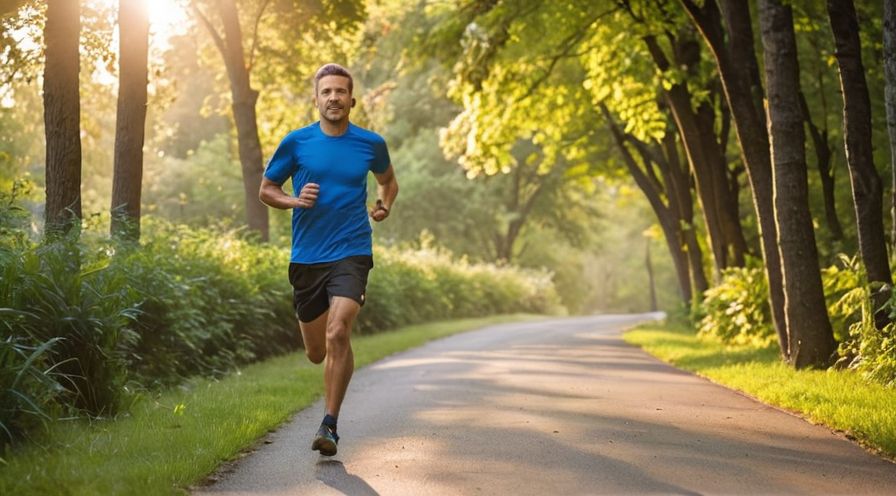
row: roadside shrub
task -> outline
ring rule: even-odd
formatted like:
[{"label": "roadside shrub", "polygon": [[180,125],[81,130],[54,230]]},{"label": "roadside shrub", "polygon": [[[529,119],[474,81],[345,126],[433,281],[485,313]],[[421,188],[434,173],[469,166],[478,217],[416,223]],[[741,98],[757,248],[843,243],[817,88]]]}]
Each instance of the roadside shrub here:
[{"label": "roadside shrub", "polygon": [[295,348],[298,344],[295,320],[291,306],[291,292],[286,279],[288,260],[286,251],[278,248],[257,245],[240,237],[240,232],[233,230],[220,232],[209,229],[193,229],[152,220],[148,224],[142,245],[123,254],[117,262],[141,294],[141,312],[135,328],[139,337],[131,353],[133,368],[144,381],[172,383],[192,374],[218,375],[244,364]]},{"label": "roadside shrub", "polygon": [[[10,335],[0,342],[0,447],[21,437],[36,426],[52,419],[67,390],[58,382],[62,375],[55,371],[56,366],[48,365],[47,353],[63,338],[54,338],[34,347],[24,344],[24,339]],[[10,309],[0,309],[0,316],[7,318],[12,317]]]},{"label": "roadside shrub", "polygon": [[713,336],[728,344],[740,344],[766,345],[775,342],[776,336],[772,325],[768,297],[768,286],[763,268],[754,263],[742,268],[728,268],[723,271],[721,284],[706,290],[702,307],[704,317],[699,321],[698,330],[701,335]]},{"label": "roadside shrub", "polygon": [[[837,366],[853,369],[860,373],[868,380],[877,382],[890,387],[896,387],[896,324],[890,323],[880,330],[875,327],[872,291],[877,289],[869,286],[862,264],[855,258],[841,257],[841,268],[835,266],[825,270],[823,274],[826,290],[829,286],[837,290],[831,292],[834,303],[828,307],[832,321],[840,324],[834,331],[843,326],[847,327],[847,334],[839,339],[840,343],[838,350],[840,357]],[[896,319],[896,298],[892,293],[886,307],[891,319]]]},{"label": "roadside shrub", "polygon": [[398,326],[434,320],[519,312],[546,313],[563,313],[563,309],[558,295],[548,274],[514,267],[499,267],[492,264],[472,264],[465,259],[452,256],[450,252],[430,247],[415,249],[397,249],[374,247],[375,268],[370,274],[366,304],[357,321],[357,331],[364,334],[378,332]]},{"label": "roadside shrub", "polygon": [[822,280],[828,312],[837,342],[845,342],[849,337],[850,327],[863,319],[863,307],[866,303],[870,304],[870,300],[867,300],[866,280],[862,263],[857,256],[851,258],[840,254],[838,263],[821,270]]},{"label": "roadside shrub", "polygon": [[71,234],[56,241],[40,244],[24,243],[0,247],[0,275],[0,307],[16,311],[5,323],[4,330],[25,346],[37,346],[57,338],[62,338],[46,352],[48,362],[66,378],[62,383],[70,392],[74,406],[94,415],[113,412],[124,384],[126,362],[124,349],[133,336],[129,326],[137,314],[135,294],[121,275],[106,271],[110,259],[103,253],[91,253],[87,246],[78,242],[75,227]]}]

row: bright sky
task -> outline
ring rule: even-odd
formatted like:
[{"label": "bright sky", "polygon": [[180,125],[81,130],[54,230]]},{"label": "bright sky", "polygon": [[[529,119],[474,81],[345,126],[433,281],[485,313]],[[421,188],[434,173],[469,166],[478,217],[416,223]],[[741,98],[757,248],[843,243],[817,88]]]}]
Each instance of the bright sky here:
[{"label": "bright sky", "polygon": [[[153,36],[153,42],[165,46],[170,37],[184,32],[188,26],[189,18],[186,8],[186,0],[127,0],[144,2],[148,6],[150,21],[150,29]],[[118,0],[87,0],[91,3],[108,7],[117,10]]]}]

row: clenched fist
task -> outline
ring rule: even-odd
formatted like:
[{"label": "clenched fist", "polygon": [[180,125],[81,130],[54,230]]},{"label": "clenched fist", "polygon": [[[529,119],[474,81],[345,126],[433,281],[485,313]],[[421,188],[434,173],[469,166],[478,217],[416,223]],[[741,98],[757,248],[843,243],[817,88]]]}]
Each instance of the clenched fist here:
[{"label": "clenched fist", "polygon": [[307,183],[302,188],[298,197],[297,208],[312,208],[315,204],[319,194],[319,185],[315,183]]},{"label": "clenched fist", "polygon": [[389,214],[389,210],[385,206],[382,200],[378,199],[375,206],[370,210],[370,216],[374,221],[379,222],[385,219]]}]

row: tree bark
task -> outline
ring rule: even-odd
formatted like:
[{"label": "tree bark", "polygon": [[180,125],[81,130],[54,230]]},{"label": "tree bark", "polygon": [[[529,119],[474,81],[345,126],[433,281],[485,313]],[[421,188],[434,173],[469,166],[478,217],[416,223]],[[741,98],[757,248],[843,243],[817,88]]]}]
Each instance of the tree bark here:
[{"label": "tree bark", "polygon": [[[695,110],[692,104],[693,98],[686,84],[676,83],[664,92],[666,102],[671,110],[684,146],[689,163],[694,176],[714,262],[716,281],[720,280],[722,269],[734,265],[743,265],[743,253],[740,248],[745,246],[739,220],[733,216],[728,199],[727,166],[723,150],[720,150],[714,126],[715,109],[705,101]],[[699,46],[695,40],[682,36],[670,37],[673,47],[675,65],[691,72],[695,70],[700,58]],[[645,42],[657,67],[664,71],[670,68],[671,63],[653,36],[646,36]]]},{"label": "tree bark", "polygon": [[668,203],[668,208],[678,220],[677,235],[687,257],[690,281],[697,301],[702,300],[702,296],[709,286],[704,269],[702,253],[693,224],[693,208],[691,186],[687,167],[683,165],[679,157],[678,147],[674,135],[670,132],[665,135],[662,144],[663,150],[662,155],[669,166],[661,167]]},{"label": "tree bark", "polygon": [[237,130],[239,151],[244,187],[247,221],[249,229],[257,233],[262,241],[269,240],[268,210],[257,197],[264,171],[263,164],[263,156],[258,132],[256,110],[258,91],[251,88],[249,69],[246,64],[243,49],[242,33],[235,0],[216,0],[217,9],[223,23],[223,36],[219,34],[210,21],[201,14],[194,4],[194,9],[209,32],[224,60],[230,82],[234,122]]},{"label": "tree bark", "polygon": [[654,312],[658,310],[658,306],[654,271],[650,251],[650,241],[648,237],[645,244],[645,264],[648,277],[648,281],[650,305],[650,311]]},{"label": "tree bark", "polygon": [[891,164],[891,223],[891,252],[896,253],[896,0],[884,0],[883,39],[883,60],[885,80],[885,99],[888,135],[889,139]]},{"label": "tree bark", "polygon": [[[675,196],[673,192],[667,191],[658,191],[660,185],[639,167],[637,162],[626,145],[626,137],[616,124],[605,105],[601,104],[600,109],[626,166],[631,174],[635,182],[645,195],[655,214],[662,230],[675,268],[681,296],[684,303],[689,306],[694,303],[696,295],[692,283],[692,272],[688,255],[685,251],[686,241],[686,232],[683,227],[685,223],[670,206],[663,202],[663,197],[670,199]],[[696,254],[700,254],[699,243],[695,247]],[[702,272],[702,262],[697,266]],[[645,163],[645,167],[650,167],[650,163]]]},{"label": "tree bark", "polygon": [[826,222],[833,240],[842,240],[844,236],[841,224],[836,211],[835,190],[835,185],[831,162],[833,155],[829,140],[829,134],[827,128],[820,131],[813,121],[802,90],[799,95],[804,119],[809,129],[816,156],[817,166],[822,184],[822,188]]},{"label": "tree bark", "polygon": [[797,368],[828,366],[836,349],[836,345],[827,312],[819,267],[817,250],[808,199],[808,182],[805,148],[804,117],[800,100],[798,59],[791,7],[782,5],[781,0],[759,0],[759,12],[768,98],[768,125],[774,181],[774,196],[778,243],[785,291],[785,315],[790,347],[788,354],[793,365]]},{"label": "tree bark", "polygon": [[149,21],[147,8],[143,3],[130,0],[119,0],[120,68],[114,158],[114,168],[111,210],[111,235],[135,241],[140,237],[141,196],[143,161],[143,151],[147,105]]},{"label": "tree bark", "polygon": [[81,165],[79,81],[79,48],[80,14],[79,0],[47,0],[47,17],[44,32],[46,46],[43,90],[46,149],[46,187],[45,232],[50,237],[67,232],[82,215],[80,191]]},{"label": "tree bark", "polygon": [[[838,64],[844,107],[843,113],[845,150],[849,169],[856,215],[859,247],[870,282],[883,285],[882,289],[874,291],[874,304],[876,311],[888,300],[892,279],[887,256],[886,241],[883,226],[883,192],[882,181],[873,163],[870,99],[861,58],[861,48],[856,13],[852,0],[827,0],[827,8],[836,48],[835,53]],[[886,312],[875,311],[875,322],[878,327],[883,327],[889,320]]]},{"label": "tree bark", "polygon": [[722,26],[722,15],[715,0],[706,0],[701,8],[692,0],[679,0],[704,38],[713,53],[734,123],[742,156],[751,186],[754,208],[757,217],[762,250],[768,280],[773,324],[777,333],[782,353],[786,354],[789,347],[784,308],[783,280],[774,217],[772,176],[769,144],[762,101],[763,94],[754,47],[749,6],[741,0],[721,0],[725,8],[725,22],[727,33]]}]

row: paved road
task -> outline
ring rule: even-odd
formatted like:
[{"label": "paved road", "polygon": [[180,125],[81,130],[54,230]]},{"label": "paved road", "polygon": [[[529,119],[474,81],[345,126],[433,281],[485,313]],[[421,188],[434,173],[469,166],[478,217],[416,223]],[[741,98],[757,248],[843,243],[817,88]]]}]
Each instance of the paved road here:
[{"label": "paved road", "polygon": [[319,402],[301,413],[211,485],[195,491],[199,494],[305,495],[429,495],[730,494],[896,494],[896,465],[871,455],[828,430],[661,363],[619,339],[620,330],[650,315],[589,317],[495,326],[447,338],[356,371],[340,421],[340,453],[330,460],[308,449],[324,409]]}]

